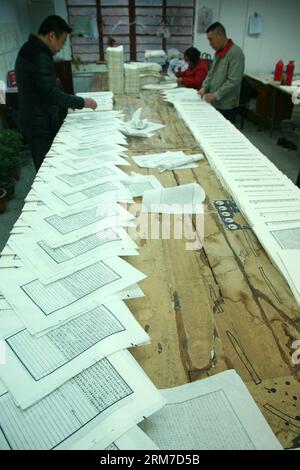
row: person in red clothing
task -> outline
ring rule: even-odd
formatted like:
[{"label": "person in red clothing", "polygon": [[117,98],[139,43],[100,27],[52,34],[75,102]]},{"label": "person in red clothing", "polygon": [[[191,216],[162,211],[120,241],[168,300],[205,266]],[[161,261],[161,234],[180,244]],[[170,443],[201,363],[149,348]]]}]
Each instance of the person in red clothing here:
[{"label": "person in red clothing", "polygon": [[202,83],[206,77],[208,72],[208,67],[207,62],[200,59],[200,54],[199,50],[193,47],[189,47],[184,53],[184,59],[188,64],[188,68],[183,72],[176,72],[175,74],[178,78],[178,82],[183,86],[190,88],[193,88],[198,90],[202,87]]}]

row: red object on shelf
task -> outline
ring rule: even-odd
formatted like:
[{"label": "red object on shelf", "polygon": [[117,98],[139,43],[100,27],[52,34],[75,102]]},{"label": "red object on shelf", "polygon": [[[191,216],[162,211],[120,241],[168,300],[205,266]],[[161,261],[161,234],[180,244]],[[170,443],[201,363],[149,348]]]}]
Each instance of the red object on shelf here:
[{"label": "red object on shelf", "polygon": [[294,61],[289,61],[289,62],[286,69],[286,79],[285,84],[289,86],[292,84],[294,69]]},{"label": "red object on shelf", "polygon": [[275,68],[274,81],[276,81],[281,82],[283,73],[284,64],[282,60],[281,60],[279,61],[278,61]]}]

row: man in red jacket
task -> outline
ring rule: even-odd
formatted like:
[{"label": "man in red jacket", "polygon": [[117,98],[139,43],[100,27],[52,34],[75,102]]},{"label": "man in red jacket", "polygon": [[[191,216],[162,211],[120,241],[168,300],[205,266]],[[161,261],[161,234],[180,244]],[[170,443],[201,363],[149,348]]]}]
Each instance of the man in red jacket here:
[{"label": "man in red jacket", "polygon": [[207,62],[200,59],[200,54],[199,50],[193,47],[189,47],[184,53],[184,59],[188,64],[188,69],[183,72],[176,72],[175,74],[178,78],[178,82],[183,86],[190,88],[194,88],[198,90],[202,87],[202,83],[206,77],[208,71],[208,67]]}]

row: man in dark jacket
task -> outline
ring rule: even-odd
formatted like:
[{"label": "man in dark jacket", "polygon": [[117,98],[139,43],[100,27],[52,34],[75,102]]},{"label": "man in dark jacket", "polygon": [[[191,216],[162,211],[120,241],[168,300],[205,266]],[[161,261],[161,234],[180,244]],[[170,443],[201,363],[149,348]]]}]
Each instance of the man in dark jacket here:
[{"label": "man in dark jacket", "polygon": [[53,15],[46,18],[41,25],[37,36],[30,35],[29,40],[21,47],[16,62],[16,74],[19,98],[19,128],[26,137],[30,147],[36,170],[41,166],[44,158],[51,146],[54,138],[62,123],[62,116],[66,114],[68,108],[79,109],[85,107],[93,109],[97,108],[97,103],[91,98],[84,99],[61,91],[57,85],[53,56],[62,49],[68,35],[72,30],[61,17]]}]

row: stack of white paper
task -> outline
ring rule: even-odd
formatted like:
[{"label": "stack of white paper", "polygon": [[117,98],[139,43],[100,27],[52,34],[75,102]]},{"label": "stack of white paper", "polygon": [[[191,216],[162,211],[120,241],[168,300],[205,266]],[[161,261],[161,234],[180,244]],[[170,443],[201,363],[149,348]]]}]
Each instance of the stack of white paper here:
[{"label": "stack of white paper", "polygon": [[[100,111],[108,111],[113,109],[113,94],[110,90],[109,92],[93,92],[89,93],[83,92],[76,93],[76,95],[81,97],[85,99],[86,98],[91,98],[95,100],[97,104],[97,107],[95,111],[99,112]],[[73,110],[75,111],[70,110],[70,112],[83,113],[94,111],[92,109],[88,108],[83,108],[80,110]]]},{"label": "stack of white paper", "polygon": [[[145,74],[155,74],[159,76],[160,76],[161,66],[158,64],[154,62],[130,62],[130,65],[132,65],[137,68],[140,72],[141,76]],[[127,64],[124,65],[127,66]]]},{"label": "stack of white paper", "polygon": [[10,260],[11,266],[26,266],[30,269],[42,280],[46,282],[51,282],[66,274],[74,272],[78,266],[95,259],[103,260],[117,256],[129,256],[138,254],[137,250],[137,246],[124,229],[120,227],[111,227],[100,231],[96,227],[93,233],[79,237],[71,241],[57,245],[47,241],[47,233],[43,239],[34,232],[25,234],[23,237],[15,236],[10,236],[9,245],[13,252],[18,254],[20,259],[16,259],[16,254],[12,255]]},{"label": "stack of white paper", "polygon": [[123,49],[123,45],[118,47],[109,47],[106,49],[106,53],[108,70],[108,74],[109,90],[117,94],[124,93],[124,68]]},{"label": "stack of white paper", "polygon": [[117,227],[127,225],[135,217],[115,202],[108,203],[98,204],[80,209],[77,209],[69,213],[64,213],[60,215],[46,206],[41,207],[37,212],[27,212],[22,214],[23,225],[29,226],[38,234],[43,238],[47,238],[48,241],[54,245],[60,245],[63,243],[71,242],[85,235],[95,234],[95,230],[101,231],[107,228]]},{"label": "stack of white paper", "polygon": [[83,170],[74,170],[70,168],[65,170],[55,167],[50,168],[43,172],[40,172],[39,177],[40,182],[44,181],[48,183],[58,191],[64,192],[75,188],[78,190],[85,189],[96,182],[100,183],[126,180],[129,178],[128,175],[109,162],[105,162],[101,165],[96,165],[91,168]]},{"label": "stack of white paper", "polygon": [[124,68],[125,72],[125,93],[128,94],[135,94],[139,93],[140,85],[140,69],[134,64],[125,64]]},{"label": "stack of white paper", "polygon": [[45,283],[27,268],[22,268],[13,270],[5,269],[0,270],[1,287],[4,279],[7,279],[7,285],[2,287],[2,293],[14,309],[16,313],[33,335],[53,327],[77,315],[81,314],[95,302],[102,303],[112,295],[144,279],[145,275],[120,258],[116,257],[100,261],[95,258],[94,262],[88,261],[75,269],[70,275],[62,273],[56,281]]},{"label": "stack of white paper", "polygon": [[[141,62],[132,62],[129,64],[125,64],[125,93],[138,93],[139,90],[137,86],[142,87],[147,84],[156,84],[160,82],[161,76],[160,72],[162,67],[157,63]],[[137,79],[136,74],[139,74]]]},{"label": "stack of white paper", "polygon": [[114,354],[97,362],[81,372],[44,398],[25,410],[18,408],[11,394],[2,385],[0,393],[0,405],[1,449],[10,450],[91,449],[96,443],[103,448],[109,445],[143,419],[162,407],[164,403],[163,398],[128,352],[124,351]]},{"label": "stack of white paper", "polygon": [[178,83],[174,81],[169,81],[171,82],[162,82],[158,84],[147,84],[142,87],[143,89],[148,90],[156,90],[160,91],[172,89],[178,87]]},{"label": "stack of white paper", "polygon": [[164,50],[146,50],[145,53],[145,61],[148,62],[152,62],[156,63],[161,64],[165,63],[166,59],[166,54]]},{"label": "stack of white paper", "polygon": [[5,342],[6,360],[0,371],[0,376],[6,384],[17,402],[22,408],[26,408],[53,391],[68,380],[97,361],[119,350],[149,342],[149,337],[135,320],[123,301],[119,300],[114,300],[104,304],[96,304],[81,315],[74,318],[41,336],[33,336],[24,326],[12,310],[0,312],[1,324],[0,330]]},{"label": "stack of white paper", "polygon": [[112,200],[117,201],[129,202],[133,199],[130,193],[120,181],[113,181],[103,182],[102,181],[92,183],[82,189],[70,189],[64,192],[53,190],[51,185],[44,182],[34,184],[34,192],[39,200],[43,201],[47,206],[53,209],[56,213],[60,213],[79,209],[90,206],[96,203],[102,204],[106,202],[108,203]]},{"label": "stack of white paper", "polygon": [[[24,210],[14,226],[8,243],[0,256],[0,284],[5,286],[0,298],[0,339],[5,346],[5,359],[0,375],[5,384],[0,383],[0,449],[52,449],[60,448],[89,449],[97,444],[102,449],[114,443],[123,446],[129,441],[134,448],[146,443],[149,448],[157,448],[140,430],[132,431],[138,422],[161,407],[165,401],[129,354],[120,350],[148,343],[150,338],[138,324],[122,300],[140,297],[144,295],[137,283],[146,276],[119,257],[138,255],[137,246],[122,227],[130,226],[134,216],[118,204],[119,199],[133,202],[132,195],[141,195],[146,189],[161,188],[155,177],[129,177],[114,165],[127,165],[125,158],[127,142],[122,132],[122,113],[111,111],[92,113],[69,113],[37,175],[26,199]],[[112,108],[112,93],[92,95],[99,102],[98,111]]]},{"label": "stack of white paper", "polygon": [[195,90],[179,91],[181,90],[163,92],[164,98],[173,104],[181,118],[183,118],[206,155],[207,159],[225,188],[232,196],[272,260],[287,280],[299,304],[298,287],[293,279],[300,278],[300,266],[296,273],[294,267],[283,250],[289,249],[300,250],[299,244],[295,241],[300,230],[300,190],[277,168],[241,133],[212,106],[208,104],[200,98]]},{"label": "stack of white paper", "polygon": [[39,172],[38,178],[44,171],[47,175],[50,167],[54,167],[66,170],[66,165],[73,169],[78,169],[96,166],[102,166],[108,163],[120,165],[128,165],[128,162],[124,159],[126,150],[127,142],[121,130],[124,124],[122,120],[122,113],[113,111],[107,111],[104,113],[82,114],[69,114],[55,139]]}]

